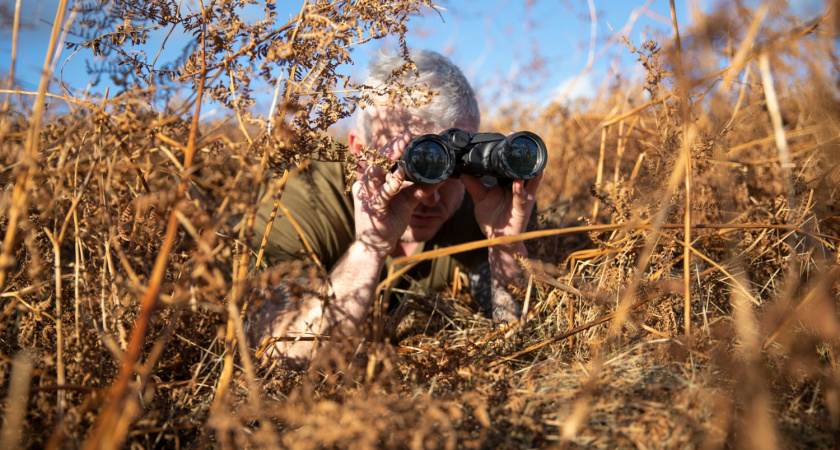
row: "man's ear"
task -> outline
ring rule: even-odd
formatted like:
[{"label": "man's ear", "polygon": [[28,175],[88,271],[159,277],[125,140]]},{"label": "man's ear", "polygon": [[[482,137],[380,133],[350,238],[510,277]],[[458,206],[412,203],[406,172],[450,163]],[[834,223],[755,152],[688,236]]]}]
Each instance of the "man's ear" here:
[{"label": "man's ear", "polygon": [[353,129],[349,132],[348,139],[348,143],[351,154],[355,156],[360,156],[363,148],[365,144],[363,136],[361,131],[357,129]]}]

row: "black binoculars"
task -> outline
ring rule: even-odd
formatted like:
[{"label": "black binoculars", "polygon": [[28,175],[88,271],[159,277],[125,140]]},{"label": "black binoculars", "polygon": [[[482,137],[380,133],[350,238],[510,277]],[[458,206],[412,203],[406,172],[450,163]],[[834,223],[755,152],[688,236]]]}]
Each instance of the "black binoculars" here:
[{"label": "black binoculars", "polygon": [[466,132],[456,128],[451,128],[438,135],[428,134],[411,139],[397,164],[403,168],[407,179],[414,182],[430,184],[440,183],[451,176],[459,177],[460,173],[465,173],[480,177],[491,176],[499,179],[500,184],[518,179],[527,180],[539,175],[545,167],[547,158],[547,151],[543,140],[535,134],[527,131],[520,131],[507,136],[497,133],[482,133]]}]

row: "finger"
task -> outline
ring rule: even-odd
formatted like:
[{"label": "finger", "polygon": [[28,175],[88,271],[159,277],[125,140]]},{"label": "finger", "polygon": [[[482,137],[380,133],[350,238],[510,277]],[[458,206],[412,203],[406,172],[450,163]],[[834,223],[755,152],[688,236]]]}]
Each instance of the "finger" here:
[{"label": "finger", "polygon": [[358,182],[359,186],[354,193],[356,199],[367,207],[372,207],[378,210],[382,209],[383,205],[379,198],[379,192],[385,182],[385,174],[381,170],[377,171],[378,167],[369,166],[361,178]]},{"label": "finger", "polygon": [[525,187],[530,201],[536,199],[536,193],[541,182],[543,178],[544,172],[541,172],[540,174],[526,182]]},{"label": "finger", "polygon": [[535,203],[536,197],[536,192],[542,179],[542,173],[537,176],[529,180],[515,180],[512,186],[513,200],[512,205],[514,209],[523,215],[530,215],[532,209]]},{"label": "finger", "polygon": [[353,194],[355,199],[363,205],[368,213],[383,214],[387,209],[390,202],[393,198],[400,190],[405,178],[404,171],[399,167],[396,172],[392,173],[377,172],[375,167],[369,167],[364,177],[353,185]]},{"label": "finger", "polygon": [[541,172],[539,175],[529,180],[516,180],[513,185],[514,195],[523,199],[529,202],[533,202],[535,199],[537,191],[543,176]]},{"label": "finger", "polygon": [[511,189],[513,193],[515,199],[523,202],[527,200],[527,196],[528,194],[525,187],[525,180],[514,180],[512,184]]},{"label": "finger", "polygon": [[387,145],[380,150],[380,154],[392,161],[396,161],[400,158],[406,147],[411,140],[412,136],[410,132],[407,131],[390,140]]},{"label": "finger", "polygon": [[405,180],[405,173],[402,167],[398,167],[395,172],[387,174],[386,178],[384,183],[379,191],[379,200],[381,205],[386,205],[400,192],[402,185]]},{"label": "finger", "polygon": [[489,189],[481,180],[474,176],[466,174],[461,174],[460,179],[463,184],[472,197],[475,204],[480,203],[486,196],[489,191]]},{"label": "finger", "polygon": [[380,167],[373,165],[369,165],[366,169],[361,179],[363,186],[368,193],[372,193],[378,191],[385,179],[385,172]]},{"label": "finger", "polygon": [[513,196],[512,200],[512,204],[515,210],[522,212],[526,211],[528,206],[528,193],[525,187],[525,180],[514,180],[511,188]]}]

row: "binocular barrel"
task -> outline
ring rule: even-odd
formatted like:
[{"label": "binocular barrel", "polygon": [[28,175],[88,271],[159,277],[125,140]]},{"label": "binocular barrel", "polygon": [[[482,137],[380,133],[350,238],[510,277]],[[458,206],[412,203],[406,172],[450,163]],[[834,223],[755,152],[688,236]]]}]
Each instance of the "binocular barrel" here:
[{"label": "binocular barrel", "polygon": [[453,128],[439,134],[426,134],[413,139],[407,146],[398,163],[404,169],[407,179],[414,182],[432,184],[441,182],[451,176],[458,176],[463,173],[479,176],[490,176],[500,179],[514,180],[518,179],[527,180],[540,174],[545,167],[547,158],[546,146],[539,136],[527,131],[520,131],[507,136],[497,133],[472,133]]}]

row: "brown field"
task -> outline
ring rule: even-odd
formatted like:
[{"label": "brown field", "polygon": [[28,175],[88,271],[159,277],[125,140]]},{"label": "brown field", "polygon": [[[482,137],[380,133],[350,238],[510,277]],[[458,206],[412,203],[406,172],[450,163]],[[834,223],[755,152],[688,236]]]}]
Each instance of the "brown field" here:
[{"label": "brown field", "polygon": [[[840,194],[840,61],[835,45],[840,8],[828,7],[820,17],[797,19],[778,1],[751,10],[723,6],[711,16],[694,18],[691,31],[656,42],[624,42],[648,75],[643,85],[617,81],[596,101],[539,108],[515,103],[486,114],[485,131],[533,130],[544,138],[551,156],[539,197],[539,228],[526,236],[532,259],[522,262],[531,280],[519,297],[531,307],[525,319],[499,328],[479,314],[457,280],[447,292],[411,292],[405,319],[383,338],[338,342],[305,373],[261,363],[244,339],[253,290],[287,277],[318,274],[312,262],[264,271],[255,269],[260,249],[249,247],[256,205],[274,201],[282,175],[307,158],[344,158],[341,148],[328,134],[331,126],[367,101],[334,70],[351,59],[348,48],[382,36],[405,34],[407,14],[432,0],[315,2],[290,21],[271,17],[259,24],[240,21],[235,2],[220,2],[202,11],[177,11],[177,1],[154,0],[151,9],[122,5],[77,12],[73,20],[90,24],[79,52],[103,54],[103,70],[123,78],[122,92],[73,100],[45,72],[37,92],[24,92],[3,79],[0,124],[0,350],[1,447],[96,448],[323,447],[378,448],[537,447],[606,448],[832,448],[840,441],[840,283]],[[129,50],[144,40],[143,26],[167,29],[177,22],[203,42],[172,66],[154,67],[130,58]],[[248,112],[256,84],[270,85],[276,100],[269,122]],[[212,98],[227,109],[225,121],[198,122],[206,102]],[[395,84],[388,87],[398,100],[430,94]],[[70,18],[59,10],[48,54],[60,43],[58,28]]]}]

